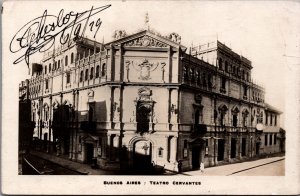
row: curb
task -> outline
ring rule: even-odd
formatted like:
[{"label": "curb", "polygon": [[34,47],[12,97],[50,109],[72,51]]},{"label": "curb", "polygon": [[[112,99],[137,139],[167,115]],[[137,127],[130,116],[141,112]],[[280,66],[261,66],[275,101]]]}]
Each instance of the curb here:
[{"label": "curb", "polygon": [[281,158],[283,159],[280,159],[266,163],[259,165],[255,166],[245,169],[235,172],[232,173],[225,176],[228,176],[238,173],[249,170],[255,168],[266,165],[277,162],[284,160],[286,158]]}]

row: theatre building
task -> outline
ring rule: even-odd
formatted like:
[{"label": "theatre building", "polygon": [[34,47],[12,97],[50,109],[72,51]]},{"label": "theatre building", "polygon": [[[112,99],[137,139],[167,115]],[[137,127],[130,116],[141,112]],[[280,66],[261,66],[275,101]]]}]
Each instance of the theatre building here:
[{"label": "theatre building", "polygon": [[[179,161],[183,170],[197,169],[202,161],[207,167],[248,159],[266,153],[275,153],[283,150],[284,134],[279,132],[279,111],[264,102],[264,89],[251,81],[252,64],[250,60],[234,52],[222,43],[217,41],[189,49],[180,44],[181,37],[174,32],[168,36],[162,36],[148,30],[127,36],[123,31],[117,31],[114,41],[104,44],[84,38],[46,52],[41,63],[32,64],[29,82],[29,97],[32,103],[31,118],[35,122],[34,137],[39,141],[38,148],[50,153],[55,153],[75,161],[89,164],[96,160],[99,167],[105,169],[148,169],[153,165],[161,166],[168,170],[177,171]],[[264,142],[267,137],[267,146]]]}]

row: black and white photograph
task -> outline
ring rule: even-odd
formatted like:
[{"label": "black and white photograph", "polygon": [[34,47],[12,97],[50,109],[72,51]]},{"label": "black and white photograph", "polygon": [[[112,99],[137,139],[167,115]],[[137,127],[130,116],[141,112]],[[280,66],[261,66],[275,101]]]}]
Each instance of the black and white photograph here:
[{"label": "black and white photograph", "polygon": [[7,1],[2,4],[2,76],[1,189],[4,194],[191,194],[299,194],[299,114],[300,18],[300,3],[296,1],[126,1]]}]

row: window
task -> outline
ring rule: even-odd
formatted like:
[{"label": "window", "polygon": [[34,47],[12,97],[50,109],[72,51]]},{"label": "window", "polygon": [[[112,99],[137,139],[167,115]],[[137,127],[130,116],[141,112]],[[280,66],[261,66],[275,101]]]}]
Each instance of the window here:
[{"label": "window", "polygon": [[204,82],[202,82],[204,87],[208,86],[207,85],[206,79],[206,75],[207,74],[203,73],[203,78],[202,76],[203,81]]},{"label": "window", "polygon": [[245,77],[245,72],[246,71],[242,70],[242,78],[244,81]]},{"label": "window", "polygon": [[249,81],[249,73],[247,71],[246,76],[247,81]]},{"label": "window", "polygon": [[106,75],[106,65],[105,62],[102,66],[102,70],[101,75],[102,77]]},{"label": "window", "polygon": [[90,79],[93,79],[94,75],[93,76],[94,72],[94,68],[92,66],[90,73]]},{"label": "window", "polygon": [[244,97],[247,97],[247,87],[248,86],[244,85]]},{"label": "window", "polygon": [[65,66],[68,66],[68,56],[66,56],[65,59]]},{"label": "window", "polygon": [[88,79],[88,69],[86,69],[85,72],[85,81],[89,80]]},{"label": "window", "polygon": [[56,68],[60,68],[60,60],[58,60],[58,67]]},{"label": "window", "polygon": [[266,147],[268,145],[267,140],[268,140],[268,136],[269,135],[265,134],[265,145]]},{"label": "window", "polygon": [[223,68],[222,65],[223,67],[222,62],[222,58],[219,58],[219,69],[222,70],[223,70]]},{"label": "window", "polygon": [[51,71],[51,62],[49,65],[49,74]]},{"label": "window", "polygon": [[71,65],[74,61],[74,53],[71,53]]},{"label": "window", "polygon": [[277,115],[275,115],[275,120],[274,125],[277,126]]},{"label": "window", "polygon": [[275,134],[274,137],[274,145],[276,145],[277,134]]},{"label": "window", "polygon": [[195,82],[194,69],[190,69],[190,74],[191,82],[194,83]]},{"label": "window", "polygon": [[80,74],[80,82],[84,81],[83,80],[83,71],[81,71]]},{"label": "window", "polygon": [[45,65],[45,74],[47,74],[47,65]]},{"label": "window", "polygon": [[199,71],[196,71],[196,81],[197,85],[200,85],[200,76]]},{"label": "window", "polygon": [[265,124],[268,125],[268,113],[266,111],[265,120]]},{"label": "window", "polygon": [[226,91],[226,79],[227,78],[223,77],[221,79],[221,85],[220,92],[225,93]]},{"label": "window", "polygon": [[159,148],[158,149],[158,155],[159,157],[163,157],[163,148],[161,147]]},{"label": "window", "polygon": [[183,158],[189,157],[188,156],[188,144],[187,140],[184,140],[183,143]]},{"label": "window", "polygon": [[228,63],[229,62],[225,61],[225,72],[228,72]]},{"label": "window", "polygon": [[233,114],[233,122],[232,120],[233,124],[233,127],[237,127],[238,117],[237,119],[237,114],[235,114],[237,113]]},{"label": "window", "polygon": [[99,76],[100,71],[100,67],[99,64],[96,68],[96,78],[100,77]]},{"label": "window", "polygon": [[57,61],[55,61],[54,66],[54,70],[56,70],[57,66]]},{"label": "window", "polygon": [[208,74],[208,87],[211,88],[212,88],[212,78],[211,74]]},{"label": "window", "polygon": [[272,127],[273,123],[273,114],[271,114],[270,117],[270,124]]},{"label": "window", "polygon": [[70,73],[67,73],[66,76],[66,80],[68,85],[70,82]]},{"label": "window", "polygon": [[46,79],[45,82],[45,88],[47,91],[48,87],[48,79]]},{"label": "window", "polygon": [[185,65],[183,68],[183,77],[184,81],[187,81],[188,79],[188,73],[187,68]]},{"label": "window", "polygon": [[274,135],[270,134],[269,141],[269,145],[272,145],[273,138],[271,137]]}]

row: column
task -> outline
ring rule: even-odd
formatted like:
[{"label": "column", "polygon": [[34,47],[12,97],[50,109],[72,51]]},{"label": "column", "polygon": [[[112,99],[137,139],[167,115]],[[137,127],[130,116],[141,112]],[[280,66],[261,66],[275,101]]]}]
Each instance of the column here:
[{"label": "column", "polygon": [[107,140],[106,150],[106,154],[107,160],[111,160],[111,135],[109,134],[107,134],[107,138],[106,142]]},{"label": "column", "polygon": [[178,138],[177,136],[173,136],[171,139],[171,143],[170,154],[171,152],[170,157],[170,161],[172,162],[176,162],[177,146],[177,138]]},{"label": "column", "polygon": [[117,136],[114,136],[113,141],[113,148],[114,154],[113,152],[114,156],[112,157],[114,157],[116,161],[117,161],[121,160],[119,158],[119,137],[120,139],[119,135],[115,135]]}]

